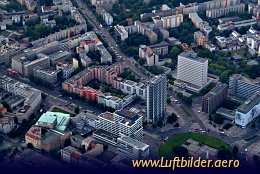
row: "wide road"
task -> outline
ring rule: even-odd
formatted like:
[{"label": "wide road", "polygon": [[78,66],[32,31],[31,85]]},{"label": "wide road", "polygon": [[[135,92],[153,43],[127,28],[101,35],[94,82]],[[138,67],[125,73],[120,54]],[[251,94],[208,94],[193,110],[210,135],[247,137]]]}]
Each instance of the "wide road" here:
[{"label": "wide road", "polygon": [[122,62],[121,63],[124,69],[125,68],[127,67],[131,69],[135,74],[144,79],[149,79],[151,75],[146,69],[140,66],[137,65],[139,65],[135,60],[133,57],[126,56],[121,50],[114,39],[110,34],[107,28],[105,28],[101,27],[100,23],[97,19],[96,17],[88,7],[82,0],[75,0],[79,8],[78,10],[80,11],[82,15],[87,18],[89,23],[93,26],[94,30],[94,32],[100,35],[104,41],[108,43],[109,47],[108,49],[109,49],[115,53],[118,62]]}]

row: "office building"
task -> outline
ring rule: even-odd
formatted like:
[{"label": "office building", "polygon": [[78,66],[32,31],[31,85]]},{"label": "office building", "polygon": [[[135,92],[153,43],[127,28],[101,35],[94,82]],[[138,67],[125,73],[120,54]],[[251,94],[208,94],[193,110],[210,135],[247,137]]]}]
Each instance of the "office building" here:
[{"label": "office building", "polygon": [[208,72],[208,60],[204,58],[198,57],[196,53],[192,52],[184,52],[179,55],[178,54],[177,73],[177,79],[174,83],[178,86],[182,87],[195,92],[199,92],[209,83],[208,80],[207,76]]},{"label": "office building", "polygon": [[212,90],[202,97],[202,112],[209,114],[210,114],[218,109],[221,105],[225,99],[227,95],[227,91],[228,87],[226,84],[220,83],[222,84],[217,84],[217,86],[212,89]]},{"label": "office building", "polygon": [[95,121],[96,129],[98,129],[99,130],[93,133],[93,137],[106,142],[110,144],[115,145],[117,144],[117,138],[121,136],[128,136],[134,139],[141,141],[143,140],[142,116],[139,115],[135,113],[125,109],[121,109],[123,110],[117,110],[117,111],[113,113],[107,112],[100,114]]},{"label": "office building", "polygon": [[244,127],[246,126],[258,117],[260,116],[260,93],[259,91],[255,93],[244,102],[236,109],[235,118],[235,122],[236,124],[241,126]]},{"label": "office building", "polygon": [[242,101],[246,100],[259,90],[260,92],[260,77],[259,77],[255,79],[251,79],[243,76],[239,74],[233,74],[233,75],[229,77],[229,85],[228,94],[237,99]]},{"label": "office building", "polygon": [[[23,119],[24,119],[28,120],[32,113],[34,113],[37,109],[41,102],[42,101],[41,92],[33,88],[32,88],[26,84],[20,82],[6,76],[1,76],[0,79],[0,88],[1,88],[6,92],[10,93],[15,97],[12,97],[10,101],[7,102],[8,103],[10,102],[10,106],[16,114],[15,114],[17,118],[19,123],[21,123]],[[15,102],[15,103],[12,102],[16,101]]]},{"label": "office building", "polygon": [[153,123],[158,121],[165,116],[166,112],[166,108],[167,92],[167,78],[165,74],[161,75],[159,75],[154,77],[151,79],[150,80],[147,86],[147,121],[152,122],[154,122]]},{"label": "office building", "polygon": [[125,156],[129,157],[131,159],[140,159],[147,158],[149,155],[149,145],[146,144],[142,142],[126,136],[122,137],[117,138],[117,152],[122,155]]},{"label": "office building", "polygon": [[33,69],[33,76],[38,79],[49,84],[54,84],[58,82],[58,78],[62,76],[60,76],[61,74],[61,70],[46,70],[39,67],[37,67]]},{"label": "office building", "polygon": [[29,76],[33,75],[33,69],[37,67],[39,67],[45,69],[50,68],[50,58],[47,56],[41,53],[36,54],[36,55],[32,53],[33,54],[24,54],[13,57],[11,66],[13,70],[15,70],[25,77],[29,77]]}]

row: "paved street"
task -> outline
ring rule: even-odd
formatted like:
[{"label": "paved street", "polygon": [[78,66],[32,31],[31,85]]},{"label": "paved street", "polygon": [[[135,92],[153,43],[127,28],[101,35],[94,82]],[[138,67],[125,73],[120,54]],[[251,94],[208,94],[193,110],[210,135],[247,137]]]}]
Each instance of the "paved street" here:
[{"label": "paved street", "polygon": [[138,64],[133,57],[126,56],[120,49],[117,44],[113,37],[110,34],[107,28],[105,28],[101,27],[99,22],[97,21],[96,17],[88,7],[82,0],[75,0],[79,7],[79,11],[81,11],[83,15],[87,18],[89,23],[94,27],[94,32],[101,35],[105,42],[106,40],[107,44],[108,42],[109,48],[107,48],[114,52],[117,57],[117,61],[122,63],[123,68],[129,67],[127,68],[129,68],[137,75],[142,78],[149,79],[150,75],[147,75],[148,71],[144,68],[140,66],[137,67],[136,64]]}]

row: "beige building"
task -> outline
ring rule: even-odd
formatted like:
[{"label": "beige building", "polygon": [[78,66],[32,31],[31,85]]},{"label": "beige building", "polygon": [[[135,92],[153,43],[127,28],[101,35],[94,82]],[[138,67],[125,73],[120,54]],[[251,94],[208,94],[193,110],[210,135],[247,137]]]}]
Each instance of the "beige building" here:
[{"label": "beige building", "polygon": [[170,16],[163,17],[161,18],[163,26],[163,28],[167,28],[166,29],[170,28],[174,28],[180,26],[183,21],[183,16],[182,14],[179,14]]}]

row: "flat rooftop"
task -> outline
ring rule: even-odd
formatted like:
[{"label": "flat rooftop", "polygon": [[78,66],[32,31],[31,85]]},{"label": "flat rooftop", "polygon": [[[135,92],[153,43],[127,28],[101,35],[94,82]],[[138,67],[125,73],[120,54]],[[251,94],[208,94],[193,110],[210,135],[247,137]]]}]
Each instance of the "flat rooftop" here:
[{"label": "flat rooftop", "polygon": [[136,147],[137,148],[144,150],[148,148],[150,146],[142,142],[131,138],[131,137],[126,136],[124,137],[117,138],[120,139],[129,144]]},{"label": "flat rooftop", "polygon": [[114,121],[114,117],[113,113],[107,112],[103,113],[102,113],[97,117],[101,117],[111,121]]},{"label": "flat rooftop", "polygon": [[230,77],[241,80],[245,82],[253,84],[258,85],[260,86],[260,77],[255,78],[257,79],[253,79],[240,75],[242,74],[234,74]]},{"label": "flat rooftop", "polygon": [[245,114],[249,112],[252,108],[260,103],[260,91],[257,92],[244,102],[237,108],[237,111],[241,112]]},{"label": "flat rooftop", "polygon": [[203,63],[207,61],[208,61],[208,60],[204,58],[198,57],[196,53],[190,52],[182,52],[178,57],[180,56],[181,57],[185,58],[199,62]]},{"label": "flat rooftop", "polygon": [[216,84],[218,85],[216,86],[203,97],[206,97],[211,98],[215,96],[217,94],[223,90],[228,87],[227,84],[221,83],[220,84]]}]

